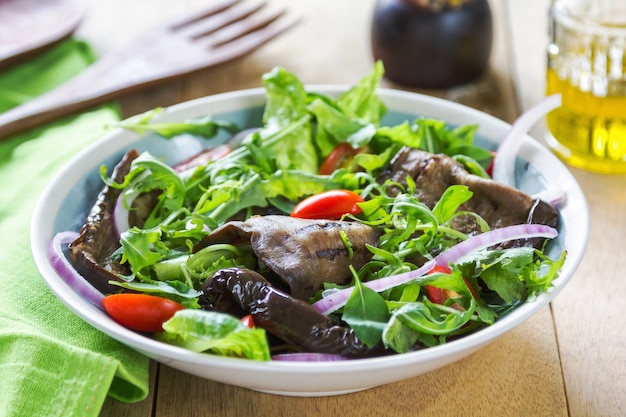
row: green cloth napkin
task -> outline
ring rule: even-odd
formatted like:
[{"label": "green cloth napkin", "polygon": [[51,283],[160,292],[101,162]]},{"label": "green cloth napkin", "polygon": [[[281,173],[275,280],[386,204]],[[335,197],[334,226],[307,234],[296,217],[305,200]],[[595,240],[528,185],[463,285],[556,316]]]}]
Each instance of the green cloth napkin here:
[{"label": "green cloth napkin", "polygon": [[[91,327],[62,304],[48,289],[35,266],[30,250],[29,233],[31,216],[39,196],[54,173],[80,150],[102,135],[107,124],[119,120],[119,112],[112,104],[70,117],[0,142],[0,416],[49,417],[97,416],[107,395],[125,402],[140,401],[148,396],[148,359]],[[0,112],[42,93],[85,68],[94,59],[90,50],[83,42],[70,39],[32,60],[0,72]]]}]

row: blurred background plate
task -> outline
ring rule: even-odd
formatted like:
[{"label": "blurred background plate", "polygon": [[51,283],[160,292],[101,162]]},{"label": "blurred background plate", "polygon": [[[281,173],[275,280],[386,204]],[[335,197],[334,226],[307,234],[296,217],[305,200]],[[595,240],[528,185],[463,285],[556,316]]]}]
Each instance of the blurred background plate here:
[{"label": "blurred background plate", "polygon": [[0,0],[0,67],[2,67],[38,52],[70,35],[76,28],[81,20],[85,9],[83,0]]}]

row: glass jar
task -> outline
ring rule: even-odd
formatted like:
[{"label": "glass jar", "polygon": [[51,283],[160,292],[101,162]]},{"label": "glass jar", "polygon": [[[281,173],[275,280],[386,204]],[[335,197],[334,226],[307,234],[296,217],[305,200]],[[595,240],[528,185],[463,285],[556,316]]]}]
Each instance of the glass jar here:
[{"label": "glass jar", "polygon": [[550,9],[550,42],[548,48],[547,75],[547,95],[560,93],[562,97],[562,106],[549,114],[547,118],[548,130],[546,141],[556,154],[571,165],[596,172],[610,174],[626,174],[626,0],[554,0]]}]

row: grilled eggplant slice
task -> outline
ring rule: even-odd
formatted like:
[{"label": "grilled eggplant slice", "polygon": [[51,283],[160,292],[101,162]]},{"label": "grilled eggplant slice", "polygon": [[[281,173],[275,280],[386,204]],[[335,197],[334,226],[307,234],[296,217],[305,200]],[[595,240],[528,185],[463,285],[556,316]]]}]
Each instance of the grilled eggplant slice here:
[{"label": "grilled eggplant slice", "polygon": [[[433,208],[447,188],[452,185],[466,185],[474,196],[459,209],[479,214],[489,225],[492,229],[518,224],[534,223],[547,225],[556,228],[559,222],[559,215],[556,209],[543,201],[535,199],[523,192],[512,187],[468,173],[461,164],[449,156],[441,154],[432,154],[422,150],[405,148],[398,153],[388,168],[378,179],[379,183],[389,180],[406,185],[408,176],[412,178],[416,185],[416,194],[419,200],[430,208]],[[480,227],[473,216],[460,216],[454,219],[452,227],[467,234],[480,233]],[[515,242],[516,246],[531,244],[536,247],[544,241],[539,239],[532,242]],[[397,193],[399,189],[391,189],[391,194]]]},{"label": "grilled eggplant slice", "polygon": [[[120,281],[119,275],[129,275],[130,271],[127,265],[123,265],[110,257],[120,246],[119,240],[114,226],[113,215],[117,199],[121,193],[120,189],[105,186],[98,196],[95,204],[89,213],[85,223],[82,227],[78,238],[69,245],[72,262],[79,273],[88,279],[94,287],[104,293],[117,292],[120,288],[108,283],[113,280]],[[113,181],[121,183],[130,170],[131,162],[139,156],[136,150],[129,150],[115,167],[112,175]]]},{"label": "grilled eggplant slice", "polygon": [[383,346],[368,347],[359,340],[352,329],[334,323],[307,303],[275,288],[261,275],[249,269],[231,268],[221,270],[205,282],[199,304],[206,310],[232,312],[232,304],[242,310],[242,314],[252,314],[255,325],[264,329],[277,338],[303,352],[330,353],[352,358],[379,355],[384,352]]},{"label": "grilled eggplant slice", "polygon": [[[326,282],[341,284],[347,284],[352,277],[349,267],[351,265],[357,270],[371,259],[372,254],[365,245],[377,246],[380,231],[356,222],[301,219],[278,215],[255,216],[245,221],[236,221],[230,222],[217,229],[204,239],[201,246],[218,243],[231,243],[248,240],[260,263],[266,266],[280,278],[288,287],[292,296],[306,301]],[[347,247],[342,234],[347,238],[352,248],[352,255]]]}]

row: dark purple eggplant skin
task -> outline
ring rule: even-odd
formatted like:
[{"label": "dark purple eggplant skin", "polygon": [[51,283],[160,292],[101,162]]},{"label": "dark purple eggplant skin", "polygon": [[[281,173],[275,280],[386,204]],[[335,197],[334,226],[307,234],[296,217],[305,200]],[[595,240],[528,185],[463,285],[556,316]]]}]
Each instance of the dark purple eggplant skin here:
[{"label": "dark purple eggplant skin", "polygon": [[245,268],[231,268],[221,270],[205,282],[199,302],[203,309],[214,311],[223,311],[232,313],[232,304],[253,317],[255,326],[262,328],[272,335],[304,352],[337,354],[349,358],[359,358],[379,355],[385,352],[382,346],[369,347],[359,341],[352,329],[335,324],[327,317],[320,313],[307,303],[275,288],[262,276],[256,272]]},{"label": "dark purple eggplant skin", "polygon": [[433,10],[409,0],[378,0],[374,9],[371,27],[371,46],[374,59],[384,62],[386,77],[395,82],[409,86],[430,89],[447,88],[467,83],[479,77],[487,68],[491,51],[493,34],[492,13],[487,0],[466,0],[461,7],[444,6],[441,10]]},{"label": "dark purple eggplant skin", "polygon": [[[121,246],[116,233],[113,218],[113,214],[117,199],[121,193],[120,189],[105,186],[99,194],[95,203],[88,215],[85,223],[82,227],[78,238],[69,245],[72,262],[77,271],[82,275],[96,288],[104,293],[118,292],[120,287],[109,284],[109,281],[121,281],[119,275],[129,275],[130,271],[128,267],[113,260],[109,257]],[[130,150],[124,156],[120,162],[116,165],[112,174],[112,179],[116,182],[121,183],[125,176],[129,172],[132,161],[138,157],[138,151]]]}]

